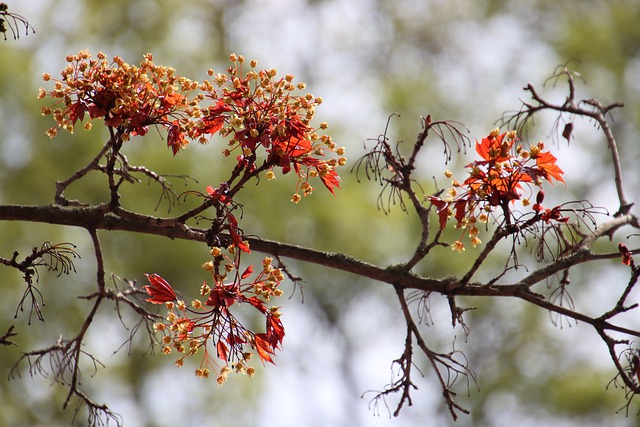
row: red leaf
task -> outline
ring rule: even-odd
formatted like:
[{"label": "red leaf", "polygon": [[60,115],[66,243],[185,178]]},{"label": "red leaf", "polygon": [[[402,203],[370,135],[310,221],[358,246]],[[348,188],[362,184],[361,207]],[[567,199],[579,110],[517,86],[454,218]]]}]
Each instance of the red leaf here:
[{"label": "red leaf", "polygon": [[216,105],[208,108],[208,115],[204,116],[201,121],[202,125],[197,127],[196,136],[198,136],[205,134],[210,134],[212,135],[216,133],[224,126],[225,118],[222,114],[231,111],[232,109],[229,105],[225,104],[221,99]]},{"label": "red leaf", "polygon": [[275,347],[281,344],[284,338],[285,332],[282,322],[279,318],[271,315],[267,317],[267,334],[270,344]]},{"label": "red leaf", "polygon": [[536,157],[536,166],[542,170],[546,179],[551,183],[551,177],[555,178],[556,180],[565,183],[561,175],[565,172],[555,164],[558,159],[549,152],[540,152]]},{"label": "red leaf", "polygon": [[462,223],[466,213],[466,210],[467,200],[457,200],[455,204],[455,208],[456,212],[455,217],[458,223]]},{"label": "red leaf", "polygon": [[86,108],[82,102],[78,100],[78,101],[73,104],[69,107],[69,117],[72,122],[73,126],[78,120],[82,121],[83,120],[86,109]]},{"label": "red leaf", "polygon": [[429,196],[428,198],[431,203],[435,206],[439,217],[440,229],[444,229],[448,220],[449,214],[448,203],[438,198],[433,196]]},{"label": "red leaf", "polygon": [[250,303],[255,308],[259,311],[264,314],[267,312],[267,308],[264,305],[263,301],[258,298],[258,297],[254,296],[253,297],[247,298],[243,301]]},{"label": "red leaf", "polygon": [[232,238],[234,246],[247,253],[251,253],[249,247],[242,239],[242,238],[238,232],[238,226],[237,219],[230,213],[227,214],[228,224],[228,230]]},{"label": "red leaf", "polygon": [[242,273],[241,278],[242,279],[244,279],[250,276],[253,272],[253,266],[251,265],[246,268],[246,270]]},{"label": "red leaf", "polygon": [[156,304],[161,304],[163,303],[177,300],[177,296],[171,286],[162,278],[156,274],[145,274],[145,275],[149,281],[150,285],[144,287],[145,291],[151,296],[146,301]]},{"label": "red leaf", "polygon": [[319,174],[321,180],[325,186],[331,193],[335,195],[334,187],[340,188],[339,182],[340,178],[335,170],[331,170],[324,174]]},{"label": "red leaf", "polygon": [[267,336],[264,334],[255,334],[254,338],[255,346],[258,354],[264,365],[264,362],[269,362],[275,364],[272,359],[270,355],[274,354],[274,352],[270,344],[269,344]]},{"label": "red leaf", "polygon": [[246,343],[246,340],[239,336],[234,334],[233,332],[230,332],[227,337],[226,340],[231,346],[235,346],[237,345]]},{"label": "red leaf", "polygon": [[182,105],[186,102],[186,97],[178,93],[172,93],[160,97],[161,101],[161,108],[164,110],[170,110],[177,104]]},{"label": "red leaf", "polygon": [[300,138],[292,134],[288,139],[283,139],[278,141],[274,145],[275,149],[281,148],[285,154],[291,157],[298,157],[304,155],[308,153],[312,150],[312,145],[309,140]]},{"label": "red leaf", "polygon": [[223,116],[219,116],[215,117],[206,117],[201,120],[204,126],[198,129],[195,136],[199,136],[203,134],[210,134],[212,135],[218,132],[224,125],[225,117]]},{"label": "red leaf", "polygon": [[481,142],[476,142],[476,152],[486,161],[499,162],[503,162],[507,160],[511,157],[508,153],[508,151],[513,144],[513,140],[509,141],[508,146],[502,148],[502,143],[506,133],[503,133],[495,137],[489,136],[481,140]]},{"label": "red leaf", "polygon": [[173,121],[169,127],[167,138],[167,146],[172,148],[174,156],[178,153],[179,150],[186,146],[188,142],[185,138],[183,133],[180,127],[177,123],[177,121]]},{"label": "red leaf", "polygon": [[216,345],[218,357],[222,360],[227,361],[228,359],[228,349],[226,345],[220,340],[218,340],[217,345]]}]

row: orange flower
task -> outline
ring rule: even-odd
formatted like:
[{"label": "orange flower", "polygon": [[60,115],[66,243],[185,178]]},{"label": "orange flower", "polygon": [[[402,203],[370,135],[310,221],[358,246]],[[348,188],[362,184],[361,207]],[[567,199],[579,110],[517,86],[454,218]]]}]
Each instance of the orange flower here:
[{"label": "orange flower", "polygon": [[[435,208],[438,216],[441,230],[445,228],[449,218],[454,217],[457,222],[456,226],[467,228],[470,221],[476,218],[482,222],[486,222],[487,218],[486,212],[492,212],[496,207],[500,207],[505,215],[511,215],[509,210],[514,201],[520,199],[523,188],[542,187],[543,179],[553,184],[554,181],[564,182],[562,176],[564,172],[556,165],[556,157],[544,149],[544,143],[540,142],[531,147],[529,151],[523,149],[521,145],[516,145],[518,139],[515,131],[500,133],[499,129],[494,129],[488,136],[476,142],[476,152],[482,158],[467,165],[468,177],[462,184],[454,180],[453,188],[448,193],[450,197],[444,200],[438,197],[431,196],[427,198]],[[546,210],[542,205],[545,193],[540,190],[537,195],[535,204],[531,208],[545,221],[567,222],[568,218],[561,215],[561,206]],[[457,241],[451,246],[454,251],[462,252],[464,247],[461,241]],[[477,245],[480,241],[476,234],[471,235],[473,247]],[[528,206],[530,201],[524,198],[523,205]],[[449,178],[453,177],[450,171],[444,173]]]}]

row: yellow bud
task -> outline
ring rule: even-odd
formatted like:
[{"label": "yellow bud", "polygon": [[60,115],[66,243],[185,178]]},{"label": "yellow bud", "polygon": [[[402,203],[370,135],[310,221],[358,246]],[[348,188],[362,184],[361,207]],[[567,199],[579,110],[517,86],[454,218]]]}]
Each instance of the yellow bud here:
[{"label": "yellow bud", "polygon": [[461,241],[457,241],[453,243],[452,248],[453,251],[458,251],[456,252],[461,253],[465,251],[464,245]]},{"label": "yellow bud", "polygon": [[203,284],[200,289],[200,293],[203,297],[204,296],[209,294],[211,289],[210,288],[206,283],[207,282],[203,282]]}]

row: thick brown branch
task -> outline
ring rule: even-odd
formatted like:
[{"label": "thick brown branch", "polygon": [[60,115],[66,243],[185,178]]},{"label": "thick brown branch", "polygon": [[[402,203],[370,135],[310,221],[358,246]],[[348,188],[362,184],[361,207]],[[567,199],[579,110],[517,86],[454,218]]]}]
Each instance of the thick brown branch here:
[{"label": "thick brown branch", "polygon": [[[255,238],[246,238],[253,250],[299,260],[329,267],[403,288],[435,292],[445,295],[457,295],[491,297],[515,297],[529,302],[542,308],[594,325],[596,319],[547,302],[541,295],[531,291],[530,287],[550,276],[572,265],[590,260],[591,255],[588,250],[580,250],[547,266],[536,271],[519,283],[510,285],[487,285],[480,283],[470,283],[460,287],[459,279],[452,277],[439,279],[419,276],[406,270],[402,266],[380,267],[344,254],[319,251],[304,247],[274,241]],[[114,212],[110,211],[108,205],[100,205],[93,207],[34,206],[0,205],[0,220],[17,220],[74,226],[90,229],[114,230],[136,232],[206,243],[208,230],[190,227],[175,220],[142,215],[119,208]],[[601,235],[613,227],[630,220],[631,216],[623,216],[612,220],[600,229]],[[612,330],[640,337],[640,332],[627,329],[606,323],[606,329]]]}]

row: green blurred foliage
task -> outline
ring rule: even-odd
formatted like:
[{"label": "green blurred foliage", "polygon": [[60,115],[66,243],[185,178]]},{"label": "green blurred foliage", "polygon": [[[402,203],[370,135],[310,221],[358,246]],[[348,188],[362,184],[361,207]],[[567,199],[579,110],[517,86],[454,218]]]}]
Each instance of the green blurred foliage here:
[{"label": "green blurred foliage", "polygon": [[[262,67],[277,66],[284,75],[287,65],[327,102],[317,112],[329,116],[334,139],[347,147],[351,165],[363,151],[362,141],[385,131],[385,118],[395,111],[402,116],[391,120],[389,137],[408,148],[420,130],[420,116],[461,120],[470,126],[472,139],[486,134],[504,110],[516,107],[521,88],[528,79],[540,84],[556,64],[571,60],[589,83],[586,94],[608,101],[621,100],[628,106],[616,123],[625,141],[636,141],[640,122],[638,94],[639,53],[638,4],[632,0],[571,2],[567,1],[364,1],[349,7],[338,1],[289,1],[280,6],[258,1],[195,0],[179,3],[164,0],[10,1],[10,8],[26,16],[38,33],[0,45],[0,202],[9,204],[51,204],[57,180],[64,179],[92,158],[108,135],[96,125],[91,132],[62,133],[52,142],[44,135],[51,118],[38,115],[43,103],[36,99],[41,72],[57,73],[64,65],[64,55],[86,48],[122,56],[132,64],[151,51],[156,62],[176,66],[178,73],[202,80],[208,67],[222,69],[230,51],[256,56]],[[500,425],[498,414],[569,425],[637,425],[636,419],[614,414],[624,401],[621,392],[604,390],[612,371],[578,351],[567,354],[567,345],[581,348],[578,327],[555,329],[546,313],[506,301],[464,300],[473,309],[466,320],[473,331],[464,343],[461,330],[450,331],[445,301],[434,297],[430,339],[444,351],[450,349],[453,334],[477,372],[479,383],[463,401],[473,412],[458,425]],[[132,418],[130,426],[173,426],[172,410],[179,412],[190,426],[215,418],[215,425],[272,425],[273,408],[284,404],[270,395],[270,370],[281,376],[282,366],[260,369],[257,379],[234,378],[224,388],[196,381],[186,367],[178,372],[167,357],[146,355],[149,343],[143,332],[113,355],[129,334],[109,307],[100,312],[88,347],[108,366],[84,382],[89,391]],[[343,397],[344,409],[330,408],[332,425],[375,425],[368,414],[360,418],[352,413],[367,405],[358,394],[383,383],[369,381],[370,372],[358,370],[366,344],[389,356],[380,362],[386,379],[387,367],[400,354],[404,332],[391,290],[359,278],[289,261],[292,273],[304,277],[304,306],[297,289],[283,304],[288,312],[305,311],[297,320],[326,339],[319,347],[293,341],[280,359],[303,366],[292,375],[303,385],[312,380],[306,357],[336,347],[342,383],[329,384]],[[321,188],[294,207],[289,201],[296,182],[289,176],[247,185],[239,200],[245,205],[241,225],[247,233],[324,250],[341,252],[382,265],[396,264],[411,255],[419,232],[417,220],[394,205],[388,215],[377,209],[378,184],[361,183],[345,170],[341,190],[334,198]],[[76,274],[60,276],[44,272],[40,279],[46,322],[28,321],[28,312],[14,314],[23,289],[20,276],[0,268],[1,332],[15,324],[19,347],[1,348],[0,363],[7,373],[22,350],[50,345],[60,335],[73,335],[90,306],[75,297],[92,292],[95,274],[89,237],[85,231],[15,222],[0,224],[0,256],[9,257],[15,249],[23,256],[44,241],[75,243],[82,258],[75,260]],[[149,236],[102,232],[108,272],[141,282],[144,272],[158,272],[187,296],[207,277],[198,266],[208,259],[207,247]],[[207,146],[193,146],[173,157],[159,134],[151,131],[146,138],[131,141],[126,151],[131,164],[144,165],[163,175],[190,175],[199,181],[173,178],[175,192],[200,191],[223,180],[233,160],[220,157],[224,142],[215,139]],[[65,389],[39,377],[30,378],[23,365],[21,380],[0,382],[0,426],[68,425],[72,411],[61,411]],[[144,180],[122,190],[124,207],[163,217],[189,208],[190,198],[173,205],[162,199],[159,187]],[[441,171],[463,166],[469,157],[457,157],[446,167],[440,142],[428,148],[419,176],[426,193],[447,184]],[[418,397],[394,425],[424,425],[424,416],[438,425],[449,425],[448,415],[438,412],[440,393]],[[466,270],[476,250],[459,257],[442,247],[415,269],[420,273],[437,277]],[[104,177],[95,175],[69,189],[68,196],[96,203],[106,200]],[[565,188],[579,197],[591,196],[592,184]],[[369,304],[377,309],[356,320],[349,313]],[[314,424],[311,414],[307,418],[277,421],[285,425]],[[626,161],[637,158],[638,147],[625,142]],[[435,388],[433,375],[428,374],[420,389]],[[587,184],[609,174],[593,169]],[[135,318],[124,310],[124,326],[133,328]],[[353,98],[364,83],[369,98]],[[501,270],[505,260],[497,259],[490,264]],[[329,99],[319,88],[334,88]],[[294,28],[287,37],[277,30]],[[536,133],[547,138],[547,128]],[[353,100],[369,100],[352,106]]]}]

